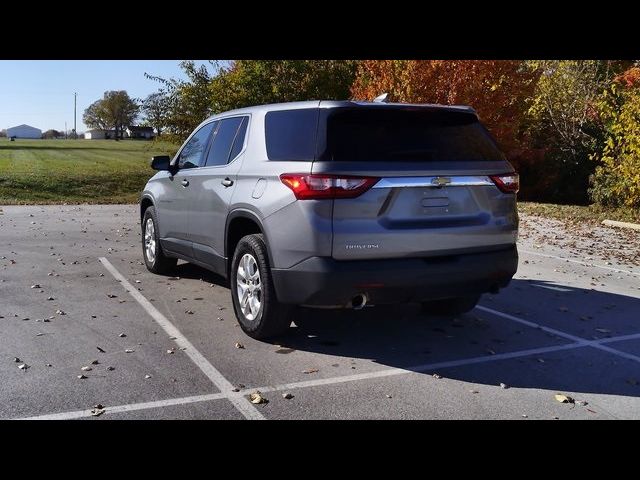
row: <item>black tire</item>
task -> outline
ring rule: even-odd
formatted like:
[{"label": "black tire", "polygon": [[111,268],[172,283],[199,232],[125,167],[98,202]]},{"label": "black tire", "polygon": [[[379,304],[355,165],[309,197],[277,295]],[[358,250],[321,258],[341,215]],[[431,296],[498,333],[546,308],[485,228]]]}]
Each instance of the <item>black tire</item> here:
[{"label": "black tire", "polygon": [[[252,338],[259,339],[265,339],[285,333],[290,327],[295,306],[281,304],[277,299],[271,275],[266,245],[262,234],[252,234],[244,237],[240,240],[235,250],[231,266],[231,273],[229,280],[234,309],[237,319],[243,331]],[[247,318],[241,307],[241,300],[238,290],[238,271],[241,261],[247,253],[254,259],[259,272],[261,288],[258,293],[253,293],[260,302],[259,308],[255,314],[254,318]]]},{"label": "black tire", "polygon": [[481,295],[472,295],[470,296],[452,298],[435,300],[421,303],[423,313],[434,315],[451,316],[464,314],[472,310],[478,303]]},{"label": "black tire", "polygon": [[[173,272],[177,263],[177,259],[165,255],[159,240],[157,216],[154,207],[148,207],[145,211],[141,225],[142,235],[142,245],[144,261],[148,270],[156,274],[169,274]],[[146,248],[145,233],[145,229],[147,222],[151,218],[154,227],[153,236],[155,240],[155,258],[149,259]]]}]

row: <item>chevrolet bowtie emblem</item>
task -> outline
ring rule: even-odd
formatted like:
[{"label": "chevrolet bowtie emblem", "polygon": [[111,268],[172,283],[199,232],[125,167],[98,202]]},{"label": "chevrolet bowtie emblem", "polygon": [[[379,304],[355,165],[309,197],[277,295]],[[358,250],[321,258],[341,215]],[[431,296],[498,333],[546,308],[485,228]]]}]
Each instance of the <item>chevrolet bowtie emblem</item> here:
[{"label": "chevrolet bowtie emblem", "polygon": [[451,184],[451,178],[447,177],[435,177],[431,180],[431,184],[439,187]]}]

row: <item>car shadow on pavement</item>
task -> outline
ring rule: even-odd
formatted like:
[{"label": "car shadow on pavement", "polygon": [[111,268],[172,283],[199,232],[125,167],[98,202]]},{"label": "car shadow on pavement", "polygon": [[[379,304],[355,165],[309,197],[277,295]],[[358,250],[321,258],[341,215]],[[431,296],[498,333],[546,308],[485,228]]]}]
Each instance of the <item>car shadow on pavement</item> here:
[{"label": "car shadow on pavement", "polygon": [[[297,327],[273,342],[291,349],[343,357],[343,363],[366,359],[382,365],[417,371],[427,375],[433,374],[475,384],[499,385],[503,383],[511,387],[632,396],[640,396],[640,366],[638,362],[591,347],[554,350],[573,341],[535,327],[529,326],[478,308],[466,314],[451,318],[423,315],[418,305],[370,307],[359,311],[303,309],[296,313]],[[640,333],[638,318],[640,299],[596,290],[562,286],[550,282],[514,279],[498,296],[485,295],[480,303],[490,309],[511,315],[588,340],[595,340]],[[640,338],[605,344],[610,347],[640,356]],[[449,367],[446,362],[485,357],[489,360]],[[553,350],[520,356],[517,352],[547,347]],[[501,354],[507,354],[516,353],[515,358],[500,359]]]},{"label": "car shadow on pavement", "polygon": [[179,263],[172,272],[172,276],[191,279],[200,280],[219,286],[226,288],[229,288],[229,283],[226,279],[219,275],[203,268],[197,266],[191,263]]}]

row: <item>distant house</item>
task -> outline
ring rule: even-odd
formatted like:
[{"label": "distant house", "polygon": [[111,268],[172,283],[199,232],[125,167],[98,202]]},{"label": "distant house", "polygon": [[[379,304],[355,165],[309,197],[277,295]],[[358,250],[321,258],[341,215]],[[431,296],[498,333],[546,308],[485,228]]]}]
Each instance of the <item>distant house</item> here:
[{"label": "distant house", "polygon": [[85,139],[111,139],[115,138],[115,130],[94,129],[90,129],[85,131],[84,136]]},{"label": "distant house", "polygon": [[145,139],[150,139],[155,136],[154,131],[152,127],[134,126],[128,126],[125,132],[126,138]]},{"label": "distant house", "polygon": [[40,139],[42,135],[42,131],[40,129],[24,124],[9,128],[6,131],[9,138],[13,137],[17,138],[34,139]]}]

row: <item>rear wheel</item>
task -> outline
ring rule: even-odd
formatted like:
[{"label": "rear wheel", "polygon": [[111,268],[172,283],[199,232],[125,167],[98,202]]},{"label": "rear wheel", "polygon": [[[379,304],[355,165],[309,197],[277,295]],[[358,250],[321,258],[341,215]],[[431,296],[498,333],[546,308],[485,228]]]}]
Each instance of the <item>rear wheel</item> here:
[{"label": "rear wheel", "polygon": [[422,311],[427,314],[448,316],[455,315],[459,315],[471,311],[478,303],[481,295],[471,295],[473,296],[468,296],[422,302]]},{"label": "rear wheel", "polygon": [[157,224],[157,219],[154,207],[148,207],[144,214],[142,224],[142,243],[144,260],[147,269],[153,273],[160,274],[167,274],[172,272],[178,262],[176,258],[167,257],[164,253],[159,240]]},{"label": "rear wheel", "polygon": [[277,299],[271,276],[266,246],[263,234],[254,234],[243,237],[239,242],[234,253],[231,268],[230,285],[235,314],[242,329],[247,335],[257,339],[264,339],[282,334],[290,327],[294,306],[281,304]]}]

